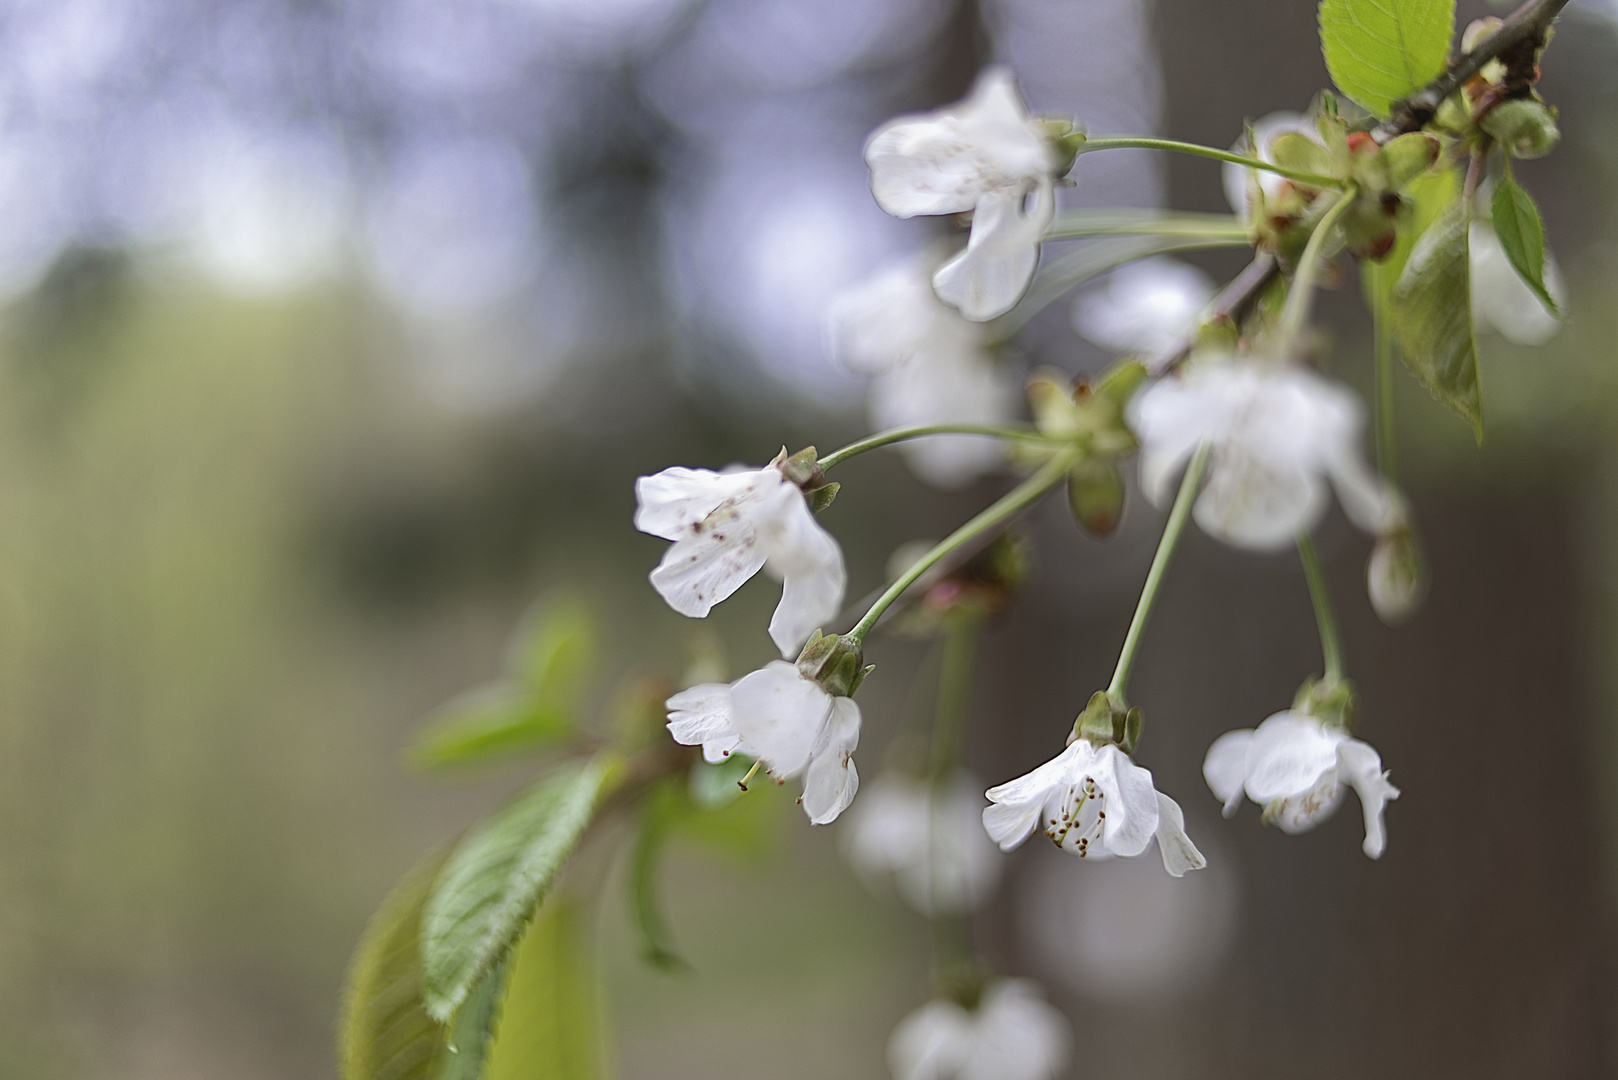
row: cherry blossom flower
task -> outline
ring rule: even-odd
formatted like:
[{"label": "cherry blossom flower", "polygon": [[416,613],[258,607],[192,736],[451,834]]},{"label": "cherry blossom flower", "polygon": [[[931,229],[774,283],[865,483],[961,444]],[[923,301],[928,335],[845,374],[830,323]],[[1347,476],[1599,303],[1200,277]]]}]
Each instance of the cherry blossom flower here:
[{"label": "cherry blossom flower", "polygon": [[1272,360],[1206,358],[1177,375],[1165,377],[1137,394],[1128,407],[1128,419],[1141,443],[1141,481],[1148,498],[1160,505],[1172,497],[1171,481],[1202,443],[1210,444],[1207,482],[1193,509],[1194,518],[1207,533],[1239,547],[1276,551],[1316,524],[1326,507],[1328,480],[1352,521],[1379,536],[1398,528],[1406,515],[1401,497],[1363,460],[1359,447],[1364,414],[1353,393],[1299,366]]},{"label": "cherry blossom flower", "polygon": [[1212,743],[1205,760],[1203,774],[1213,794],[1223,802],[1225,817],[1233,816],[1244,795],[1264,807],[1264,820],[1291,834],[1306,832],[1331,816],[1342,802],[1345,784],[1355,790],[1362,804],[1365,828],[1364,853],[1378,859],[1386,846],[1383,816],[1386,801],[1399,797],[1399,790],[1389,783],[1378,753],[1369,745],[1307,713],[1289,710],[1274,714],[1256,728],[1228,732]]},{"label": "cherry blossom flower", "polygon": [[[951,423],[997,425],[1015,418],[1020,397],[1016,378],[994,356],[986,328],[968,320],[937,298],[930,282],[931,260],[921,259],[894,266],[855,287],[835,301],[828,315],[828,337],[832,351],[851,371],[874,376],[868,404],[872,423],[877,429]],[[973,436],[946,435],[906,441],[900,447],[912,469],[928,483],[945,488],[958,487],[1001,465],[1007,456],[1000,441]]]},{"label": "cherry blossom flower", "polygon": [[1175,878],[1207,864],[1185,832],[1183,814],[1177,803],[1156,790],[1150,771],[1138,766],[1115,745],[1096,746],[1079,737],[1057,757],[1020,778],[990,789],[986,794],[992,805],[982,812],[984,826],[989,836],[1005,851],[1019,846],[1037,827],[1063,850],[1090,860],[1139,855],[1156,836],[1165,868]]},{"label": "cherry blossom flower", "polygon": [[981,828],[982,786],[966,775],[957,776],[938,794],[924,781],[896,773],[884,775],[868,786],[859,806],[852,812],[844,838],[844,851],[850,863],[867,880],[892,875],[903,898],[923,914],[959,913],[977,908],[990,896],[1002,872],[1002,859]]},{"label": "cherry blossom flower", "polygon": [[1055,1080],[1067,1064],[1071,1051],[1071,1031],[1065,1016],[1044,1001],[1037,984],[1025,979],[1004,979],[989,985],[975,1009],[970,1010],[953,1001],[935,1000],[908,1015],[893,1032],[888,1047],[889,1064],[895,1080]]},{"label": "cherry blossom flower", "polygon": [[1026,289],[1038,262],[1040,241],[1055,214],[1056,146],[1042,126],[1028,117],[1009,69],[994,66],[982,72],[968,99],[937,111],[899,117],[873,132],[864,147],[874,196],[884,212],[900,217],[973,212],[972,226],[966,248],[937,271],[932,280],[938,295],[969,319],[982,322],[1009,311]]},{"label": "cherry blossom flower", "polygon": [[[1481,222],[1473,222],[1469,232],[1471,301],[1474,324],[1479,331],[1494,331],[1514,344],[1532,346],[1545,344],[1560,331],[1561,321],[1523,280],[1512,265],[1494,229]],[[1544,270],[1545,286],[1560,307],[1566,304],[1565,286],[1555,258],[1547,251]]]},{"label": "cherry blossom flower", "polygon": [[673,609],[685,615],[701,619],[761,569],[784,582],[783,595],[770,624],[770,635],[784,656],[792,656],[812,631],[833,619],[841,607],[847,577],[838,543],[816,523],[803,492],[773,464],[762,469],[723,472],[677,467],[637,479],[635,526],[639,530],[674,542],[649,577],[654,587]]},{"label": "cherry blossom flower", "polygon": [[858,774],[852,758],[858,743],[862,715],[851,697],[833,696],[787,661],[774,661],[732,683],[696,685],[668,699],[668,729],[677,743],[702,746],[705,759],[716,763],[737,752],[756,759],[780,782],[802,774],[805,781],[800,802],[813,824],[830,824],[850,805],[858,788]]},{"label": "cherry blossom flower", "polygon": [[1072,323],[1078,332],[1100,346],[1120,352],[1156,353],[1181,337],[1193,324],[1216,290],[1208,275],[1192,265],[1164,256],[1143,259],[1114,270],[1107,285],[1085,291],[1075,301],[1072,310]]}]

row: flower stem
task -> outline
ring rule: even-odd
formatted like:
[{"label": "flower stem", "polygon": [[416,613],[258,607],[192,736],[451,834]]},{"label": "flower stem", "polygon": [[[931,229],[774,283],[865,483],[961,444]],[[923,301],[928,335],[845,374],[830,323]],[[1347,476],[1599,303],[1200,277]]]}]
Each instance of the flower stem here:
[{"label": "flower stem", "polygon": [[949,554],[983,533],[1002,525],[1062,482],[1079,457],[1078,450],[1068,448],[1057,453],[1051,460],[1007,494],[974,517],[928,551],[879,596],[865,615],[847,636],[860,644],[884,612],[929,569]]},{"label": "flower stem", "polygon": [[1384,263],[1370,263],[1368,269],[1375,298],[1371,304],[1373,323],[1377,388],[1375,411],[1377,464],[1381,475],[1391,481],[1396,477],[1396,434],[1394,404],[1395,380],[1395,349],[1391,321],[1386,316],[1381,298],[1386,296],[1384,277],[1388,272]]},{"label": "flower stem", "polygon": [[1044,240],[1053,240],[1107,235],[1148,235],[1214,238],[1250,242],[1249,228],[1233,214],[1197,213],[1167,213],[1157,210],[1076,209],[1059,214],[1044,233]]},{"label": "flower stem", "polygon": [[1340,636],[1325,577],[1311,536],[1306,532],[1298,536],[1297,545],[1304,568],[1316,616],[1325,665],[1324,682],[1330,684],[1342,680],[1344,670]]},{"label": "flower stem", "polygon": [[1340,216],[1345,212],[1357,193],[1356,188],[1349,186],[1319,220],[1311,234],[1300,259],[1279,322],[1279,328],[1283,339],[1293,339],[1301,332],[1307,320],[1322,260],[1322,252],[1331,231]]},{"label": "flower stem", "polygon": [[1032,428],[1017,428],[962,424],[938,424],[894,429],[876,434],[843,447],[819,459],[818,464],[825,471],[848,459],[871,450],[899,442],[932,435],[953,434],[976,435],[1011,440],[1038,442],[1050,442],[1049,437]]},{"label": "flower stem", "polygon": [[951,613],[946,619],[928,776],[936,800],[941,794],[941,790],[955,770],[961,755],[965,724],[969,711],[979,618],[975,611],[963,610]]},{"label": "flower stem", "polygon": [[1315,187],[1334,188],[1342,186],[1342,182],[1332,177],[1292,169],[1239,154],[1191,143],[1165,139],[1144,137],[1106,137],[1087,140],[1077,146],[1078,155],[1099,150],[1132,148],[1168,150],[1241,165],[1274,173]]},{"label": "flower stem", "polygon": [[1196,451],[1184,475],[1126,635],[1115,671],[1107,690],[1109,696],[1120,702],[1125,699],[1127,684],[1144,630],[1178,541],[1183,532],[1208,459],[1209,446],[1204,442]]}]

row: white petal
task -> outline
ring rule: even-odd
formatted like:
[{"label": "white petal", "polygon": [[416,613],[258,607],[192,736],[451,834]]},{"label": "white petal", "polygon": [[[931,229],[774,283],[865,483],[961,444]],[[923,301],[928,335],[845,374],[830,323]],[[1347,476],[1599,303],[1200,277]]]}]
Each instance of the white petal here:
[{"label": "white petal", "polygon": [[1340,733],[1328,732],[1318,719],[1303,713],[1283,711],[1268,718],[1254,731],[1248,754],[1246,788],[1249,797],[1263,805],[1275,800],[1301,796],[1313,790],[1323,775],[1337,765],[1338,745],[1346,738]]},{"label": "white petal", "polygon": [[690,617],[705,617],[714,605],[729,597],[764,566],[766,556],[758,547],[751,523],[735,514],[733,509],[717,510],[705,519],[712,526],[674,543],[648,577],[655,589],[675,611]]},{"label": "white petal", "polygon": [[888,1043],[888,1061],[895,1080],[959,1080],[961,1063],[965,1053],[964,1041],[970,1022],[967,1012],[954,1002],[934,1001],[911,1013],[896,1027]]},{"label": "white petal", "polygon": [[[879,429],[949,423],[993,425],[1006,423],[1016,415],[1021,392],[1014,374],[970,340],[958,340],[954,343],[940,342],[876,379],[871,385],[869,409],[873,426]],[[1001,441],[980,436],[945,436],[908,440],[900,446],[912,470],[928,483],[941,488],[956,488],[1003,464],[1007,453]]]},{"label": "white petal", "polygon": [[1386,801],[1399,797],[1400,791],[1388,782],[1387,773],[1382,770],[1380,758],[1374,749],[1360,740],[1347,739],[1338,746],[1339,773],[1344,781],[1354,788],[1362,804],[1366,834],[1363,846],[1364,853],[1372,858],[1379,858],[1385,848],[1385,835],[1383,816]]},{"label": "white petal", "polygon": [[1158,829],[1160,812],[1157,794],[1149,771],[1137,765],[1116,746],[1104,746],[1096,751],[1095,760],[1087,774],[1093,775],[1105,796],[1105,822],[1102,835],[1104,847],[1113,856],[1134,856],[1142,852]]},{"label": "white petal", "polygon": [[830,824],[850,805],[858,789],[858,772],[851,757],[858,744],[861,719],[857,704],[849,697],[835,697],[832,701],[829,721],[810,759],[805,775],[802,805],[812,824]]},{"label": "white petal", "polygon": [[1003,870],[1003,858],[981,827],[982,804],[981,785],[969,777],[960,774],[941,790],[935,791],[916,785],[922,799],[919,841],[910,848],[911,858],[896,868],[899,893],[922,914],[961,913],[975,909],[988,899]]},{"label": "white petal", "polygon": [[1253,729],[1239,729],[1222,734],[1209,748],[1203,766],[1203,775],[1210,789],[1223,804],[1223,814],[1227,819],[1234,815],[1242,799],[1246,777],[1247,758],[1253,735]]},{"label": "white petal", "polygon": [[832,698],[815,683],[803,678],[794,664],[773,660],[763,668],[744,677],[732,686],[732,723],[741,739],[779,780],[789,778],[803,769],[822,734],[832,706]]},{"label": "white petal", "polygon": [[911,359],[937,339],[968,336],[977,341],[982,332],[937,298],[930,282],[934,267],[930,260],[912,259],[886,269],[839,296],[827,310],[828,351],[852,372],[877,375]]},{"label": "white petal", "polygon": [[1159,805],[1159,819],[1156,836],[1166,871],[1173,877],[1182,877],[1188,870],[1201,869],[1206,866],[1206,860],[1187,835],[1184,826],[1183,812],[1177,803],[1165,795],[1157,793]]},{"label": "white petal", "polygon": [[1388,533],[1405,521],[1407,513],[1403,499],[1395,489],[1366,464],[1365,460],[1356,450],[1334,460],[1329,467],[1332,482],[1345,513],[1361,529],[1378,536]]},{"label": "white petal", "polygon": [[1022,843],[1033,830],[1047,801],[1053,793],[1069,787],[1075,775],[1091,762],[1094,748],[1085,740],[1079,739],[1068,746],[1061,754],[1027,774],[988,790],[986,794],[992,805],[982,811],[983,824],[988,835],[1003,850],[1009,851]]},{"label": "white petal", "polygon": [[713,763],[721,762],[740,747],[740,739],[731,723],[731,687],[726,684],[702,684],[677,693],[665,703],[669,711],[668,729],[676,742],[685,745],[702,745],[706,761]]},{"label": "white petal", "polygon": [[673,467],[652,475],[638,478],[636,484],[637,508],[633,523],[638,530],[673,541],[692,535],[696,526],[728,499],[746,496],[749,491],[777,486],[781,481],[781,474],[776,469],[754,470],[719,473],[710,470]]},{"label": "white petal", "polygon": [[842,844],[845,855],[855,870],[864,876],[872,878],[925,862],[929,808],[929,797],[926,785],[906,776],[889,772],[871,783],[851,813],[842,833]]},{"label": "white petal", "polygon": [[1106,286],[1091,289],[1080,295],[1072,307],[1072,322],[1076,330],[1094,343],[1119,352],[1155,353],[1170,344],[1190,328],[1215,291],[1212,279],[1200,269],[1168,257],[1160,256],[1141,260],[1115,270]]},{"label": "white petal", "polygon": [[1033,207],[1025,214],[1021,189],[989,192],[977,204],[966,249],[936,272],[932,281],[939,298],[959,309],[964,318],[981,323],[1010,311],[1028,288],[1039,259],[1040,241],[1055,212],[1054,189],[1048,178],[1035,187]]},{"label": "white petal", "polygon": [[1276,551],[1288,546],[1318,521],[1326,506],[1326,487],[1319,475],[1293,461],[1266,460],[1244,452],[1247,448],[1227,443],[1215,448],[1210,464],[1206,486],[1193,508],[1193,517],[1204,532],[1234,545],[1256,551]]},{"label": "white petal", "polygon": [[1009,72],[993,67],[982,74],[969,99],[938,111],[897,118],[875,131],[867,141],[864,157],[870,169],[872,194],[885,212],[901,217],[969,211],[987,192],[1008,189],[1023,190],[1029,180],[1048,175],[1055,164],[1053,147],[1030,126]]},{"label": "white petal", "polygon": [[1071,1033],[1065,1017],[1042,999],[1035,984],[1028,980],[1003,980],[988,987],[976,1013],[972,1015],[965,1044],[966,1050],[958,1072],[952,1075],[959,1080],[1051,1080],[1061,1074],[1071,1053]]},{"label": "white petal", "polygon": [[759,505],[754,517],[758,548],[765,554],[769,571],[784,580],[783,594],[771,620],[770,634],[784,657],[794,656],[810,633],[834,620],[840,610],[847,581],[841,549],[834,538],[816,522],[803,494],[794,485],[785,484]]},{"label": "white petal", "polygon": [[[1255,178],[1266,195],[1274,195],[1286,180],[1277,174],[1227,162],[1223,167],[1223,184],[1229,204],[1238,217],[1247,220],[1249,213],[1249,189]],[[1273,162],[1272,143],[1280,135],[1290,132],[1302,134],[1315,141],[1319,141],[1319,129],[1303,115],[1295,112],[1279,111],[1266,116],[1251,125],[1260,160]],[[1246,154],[1249,148],[1239,142],[1235,152]]]},{"label": "white petal", "polygon": [[1183,379],[1170,377],[1158,380],[1136,393],[1127,407],[1127,421],[1141,443],[1139,468],[1143,492],[1156,505],[1164,505],[1171,497],[1171,482],[1201,443],[1216,433],[1215,416],[1203,394],[1195,387],[1188,387]]}]

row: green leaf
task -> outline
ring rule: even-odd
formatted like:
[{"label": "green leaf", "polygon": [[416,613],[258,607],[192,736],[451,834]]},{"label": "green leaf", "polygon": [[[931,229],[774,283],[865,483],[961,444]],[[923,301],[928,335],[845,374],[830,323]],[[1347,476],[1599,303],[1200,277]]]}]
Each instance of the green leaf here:
[{"label": "green leaf", "polygon": [[1400,224],[1395,247],[1380,261],[1362,260],[1362,287],[1368,303],[1374,313],[1386,319],[1392,291],[1417,241],[1461,196],[1461,180],[1458,170],[1447,169],[1425,173],[1405,187],[1403,196],[1412,205],[1409,217]]},{"label": "green leaf", "polygon": [[601,1003],[584,937],[588,925],[578,907],[555,898],[545,905],[514,951],[501,1021],[482,1080],[595,1080],[603,1075]]},{"label": "green leaf", "polygon": [[565,762],[467,833],[457,845],[438,876],[425,907],[421,927],[421,950],[425,998],[430,1016],[446,1021],[474,987],[507,953],[576,846],[617,770],[614,756],[601,755],[591,760]]},{"label": "green leaf", "polygon": [[1342,93],[1381,119],[1388,116],[1394,102],[1415,92],[1443,72],[1454,28],[1455,0],[1321,0],[1317,15],[1324,58],[1332,80]]},{"label": "green leaf", "polygon": [[451,702],[431,718],[419,743],[409,752],[412,763],[420,768],[439,768],[473,763],[557,742],[575,730],[572,714],[561,706],[537,699],[530,689],[510,682],[500,682],[475,690]]},{"label": "green leaf", "polygon": [[445,1051],[432,1080],[481,1080],[489,1051],[499,1019],[509,965],[503,961],[482,978],[452,1019],[445,1040]]},{"label": "green leaf", "polygon": [[427,1013],[422,994],[419,933],[423,908],[443,860],[439,855],[414,868],[392,891],[368,925],[351,963],[339,1027],[341,1068],[344,1080],[437,1080],[448,1055],[444,1028]]},{"label": "green leaf", "polygon": [[1482,439],[1482,408],[1471,309],[1467,206],[1458,200],[1417,240],[1388,300],[1394,332],[1406,364],[1418,380],[1440,401],[1451,407],[1471,424],[1478,439]]},{"label": "green leaf", "polygon": [[634,921],[642,940],[642,956],[649,964],[667,971],[687,970],[690,966],[677,952],[662,907],[659,889],[659,874],[671,827],[677,815],[689,812],[689,802],[674,780],[665,780],[648,794],[642,805],[639,828],[631,855],[627,882]]},{"label": "green leaf", "polygon": [[567,596],[551,596],[543,599],[532,609],[517,637],[510,668],[542,700],[570,701],[589,677],[594,664],[598,636],[595,619],[582,600]]},{"label": "green leaf", "polygon": [[1552,313],[1559,315],[1558,307],[1548,291],[1544,278],[1546,251],[1542,220],[1536,204],[1529,193],[1508,174],[1500,178],[1493,194],[1491,212],[1494,229],[1513,267]]}]

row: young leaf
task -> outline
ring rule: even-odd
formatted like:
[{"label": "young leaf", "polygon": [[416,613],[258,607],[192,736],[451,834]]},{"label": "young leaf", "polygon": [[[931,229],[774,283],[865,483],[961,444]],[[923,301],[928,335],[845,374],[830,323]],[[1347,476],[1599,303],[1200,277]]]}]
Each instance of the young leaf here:
[{"label": "young leaf", "polygon": [[603,1075],[601,1017],[594,971],[583,940],[587,924],[577,907],[554,897],[541,911],[513,953],[501,1021],[482,1080],[595,1080]]},{"label": "young leaf", "polygon": [[1417,241],[1390,295],[1389,306],[1393,328],[1406,364],[1418,380],[1440,401],[1450,406],[1471,424],[1478,439],[1482,439],[1482,411],[1470,298],[1470,276],[1467,209],[1463,201],[1452,204]]},{"label": "young leaf", "polygon": [[1533,198],[1509,174],[1500,178],[1493,195],[1491,211],[1494,230],[1513,267],[1551,312],[1559,315],[1558,309],[1545,284],[1545,243],[1542,219]]},{"label": "young leaf", "polygon": [[642,956],[649,963],[666,971],[688,970],[689,965],[676,951],[662,908],[659,890],[659,874],[671,827],[677,816],[690,811],[688,800],[676,786],[677,780],[666,780],[646,796],[642,806],[640,825],[630,857],[628,884],[633,917],[642,939]]},{"label": "young leaf", "polygon": [[1323,55],[1332,80],[1343,94],[1380,118],[1387,118],[1394,102],[1414,92],[1443,72],[1454,26],[1455,0],[1321,0],[1317,14]]},{"label": "young leaf", "polygon": [[554,703],[538,700],[529,688],[510,682],[500,682],[475,690],[452,701],[430,719],[421,741],[410,751],[411,760],[418,768],[438,768],[482,761],[561,740],[574,729],[572,714]]},{"label": "young leaf", "polygon": [[581,689],[593,666],[598,636],[594,618],[583,602],[575,598],[551,596],[541,600],[526,618],[515,644],[510,669],[542,700],[568,701]]},{"label": "young leaf", "polygon": [[445,1051],[432,1080],[481,1080],[488,1054],[500,1016],[509,965],[503,960],[482,978],[452,1019],[445,1035]]},{"label": "young leaf", "polygon": [[383,903],[361,939],[350,968],[339,1027],[341,1070],[343,1080],[439,1080],[448,1053],[444,1028],[428,1015],[423,1001],[420,962],[419,931],[424,904],[443,860],[439,855],[418,866],[399,883]]},{"label": "young leaf", "polygon": [[575,847],[617,770],[613,759],[604,754],[589,761],[568,761],[528,788],[465,835],[442,868],[426,903],[421,924],[421,950],[425,999],[430,1016],[445,1021],[465,999],[477,982],[505,956]]}]

